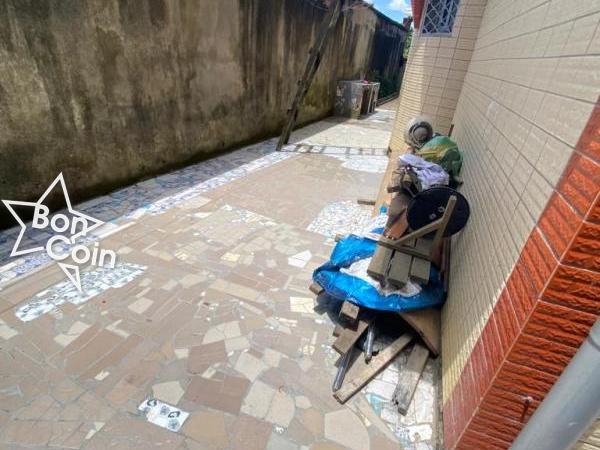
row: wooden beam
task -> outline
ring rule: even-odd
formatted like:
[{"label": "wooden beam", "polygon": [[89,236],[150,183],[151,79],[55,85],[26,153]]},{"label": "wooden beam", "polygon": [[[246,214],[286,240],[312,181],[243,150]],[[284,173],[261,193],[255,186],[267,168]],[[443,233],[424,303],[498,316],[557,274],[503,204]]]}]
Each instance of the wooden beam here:
[{"label": "wooden beam", "polygon": [[419,238],[418,240],[417,238],[415,245],[415,249],[416,249],[426,254],[431,253],[432,247],[432,240],[427,238]]},{"label": "wooden beam", "polygon": [[344,403],[369,382],[373,378],[385,368],[389,363],[393,361],[400,351],[408,345],[413,340],[413,335],[409,333],[402,335],[391,344],[372,358],[368,364],[361,358],[357,359],[349,372],[357,373],[358,375],[354,376],[337,391],[334,396],[339,402]]},{"label": "wooden beam", "polygon": [[422,339],[434,356],[438,356],[441,348],[441,335],[440,331],[441,321],[441,313],[439,309],[435,308],[427,308],[404,313],[400,313],[400,315]]},{"label": "wooden beam", "polygon": [[[411,256],[405,252],[395,251],[388,270],[387,279],[389,282],[401,288],[409,281],[413,256]],[[415,239],[406,243],[406,247],[414,247],[415,243]]]},{"label": "wooden beam", "polygon": [[377,245],[375,251],[375,252],[367,269],[367,274],[377,281],[381,281],[385,280],[390,264],[393,254],[393,250],[387,247],[381,245]]},{"label": "wooden beam", "polygon": [[457,197],[453,194],[449,199],[443,215],[441,219],[441,223],[434,237],[432,245],[432,251],[438,248],[442,242],[447,225],[452,215],[455,206],[457,201]]},{"label": "wooden beam", "polygon": [[406,210],[405,210],[399,214],[394,222],[385,228],[384,236],[391,239],[398,239],[402,237],[406,232],[409,228],[408,222],[406,216]]},{"label": "wooden beam", "polygon": [[[381,236],[378,242],[378,247],[383,247],[388,249],[391,251],[397,251],[409,255],[416,256],[427,259],[429,258],[429,253],[426,253],[415,247],[410,247],[406,245],[400,245],[390,244],[389,241],[382,241]],[[390,241],[393,242],[393,240]]]},{"label": "wooden beam", "polygon": [[355,323],[358,317],[360,310],[359,306],[347,301],[344,301],[341,308],[340,313],[339,312],[340,317],[346,320],[351,323]]},{"label": "wooden beam", "polygon": [[358,320],[358,323],[355,329],[349,328],[345,328],[342,332],[333,343],[333,348],[341,354],[345,354],[353,347],[356,342],[366,330],[370,324],[370,320],[364,319],[362,318]]},{"label": "wooden beam", "polygon": [[288,119],[277,144],[276,150],[280,151],[283,145],[287,144],[297,118],[300,107],[305,96],[309,88],[320,63],[323,48],[327,40],[337,23],[340,15],[343,0],[333,0],[328,12],[321,25],[315,41],[309,52],[308,58],[303,75],[299,81],[297,90],[293,101],[291,107],[288,111]]},{"label": "wooden beam", "polygon": [[419,283],[426,284],[429,282],[429,279],[431,267],[431,262],[423,258],[422,258],[413,255],[410,270],[410,279],[414,280]]},{"label": "wooden beam", "polygon": [[342,333],[344,329],[344,327],[340,324],[336,324],[332,333],[334,337],[339,337]]},{"label": "wooden beam", "polygon": [[357,204],[361,205],[374,206],[376,202],[376,200],[374,199],[368,199],[360,198],[358,199],[357,200]]},{"label": "wooden beam", "polygon": [[419,238],[436,230],[442,222],[444,218],[441,218],[419,229],[405,235],[398,239],[391,239],[383,235],[379,239],[377,243],[378,245],[377,249],[383,247],[391,250],[395,250],[407,254],[421,257],[427,259],[431,259],[431,248],[429,252],[421,246],[419,247],[415,247],[414,240]]},{"label": "wooden beam", "polygon": [[400,372],[399,377],[398,385],[393,397],[393,402],[397,404],[398,410],[402,415],[406,414],[415,392],[417,385],[429,356],[429,350],[419,342],[416,342],[409,356],[406,367]]},{"label": "wooden beam", "polygon": [[448,294],[450,285],[450,272],[451,250],[451,236],[444,239],[443,249],[441,257],[441,269],[444,286],[444,290],[446,294]]},{"label": "wooden beam", "polygon": [[411,266],[411,264],[413,257],[400,251],[396,251],[391,261],[386,279],[391,283],[401,288],[409,281]]},{"label": "wooden beam", "polygon": [[317,296],[324,292],[324,290],[322,286],[315,282],[314,282],[310,285],[309,290]]},{"label": "wooden beam", "polygon": [[[390,239],[385,236],[381,236],[378,241],[378,245],[412,255],[421,257],[430,261],[434,258],[434,254],[441,244],[445,230],[450,219],[457,200],[454,195],[449,198],[446,208],[442,217],[397,239]],[[414,247],[416,246],[410,245],[410,241],[414,239],[420,238],[434,231],[436,232],[429,248],[429,254],[424,253],[427,251],[425,246]]]}]

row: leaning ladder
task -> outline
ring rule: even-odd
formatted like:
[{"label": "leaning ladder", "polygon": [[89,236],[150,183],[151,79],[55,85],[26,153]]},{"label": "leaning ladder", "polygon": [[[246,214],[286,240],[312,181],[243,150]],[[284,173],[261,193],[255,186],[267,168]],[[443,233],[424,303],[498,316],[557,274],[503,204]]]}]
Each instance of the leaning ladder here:
[{"label": "leaning ladder", "polygon": [[309,88],[320,63],[323,48],[329,36],[336,25],[340,15],[342,4],[344,0],[333,0],[333,4],[331,5],[327,14],[321,25],[315,42],[309,52],[309,55],[302,78],[298,81],[298,87],[291,107],[288,111],[288,115],[287,122],[279,139],[276,150],[280,151],[283,145],[287,144],[297,118],[300,107],[305,96]]}]

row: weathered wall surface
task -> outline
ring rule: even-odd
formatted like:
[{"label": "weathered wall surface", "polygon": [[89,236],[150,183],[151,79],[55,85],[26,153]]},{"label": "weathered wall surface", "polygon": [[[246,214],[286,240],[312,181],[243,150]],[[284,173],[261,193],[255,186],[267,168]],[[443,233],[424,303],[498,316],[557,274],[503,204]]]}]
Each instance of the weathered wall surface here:
[{"label": "weathered wall surface", "polygon": [[402,73],[402,69],[404,46],[407,36],[407,30],[397,24],[378,12],[378,22],[374,36],[372,52],[372,58],[368,78],[373,81],[379,81],[381,84],[379,94],[379,98],[386,97],[399,92],[400,84]]},{"label": "weathered wall surface", "polygon": [[[173,2],[162,0],[43,0],[7,0],[0,3],[0,199],[35,199],[61,170],[65,175],[72,198],[81,199],[245,142],[276,134],[280,129],[308,54],[309,46],[326,11],[316,1],[292,0],[271,1],[255,0],[184,0]],[[332,108],[336,79],[362,77],[368,69],[378,16],[366,7],[344,13],[330,41],[300,117],[300,123],[327,116]],[[8,213],[3,209],[0,222]]]}]

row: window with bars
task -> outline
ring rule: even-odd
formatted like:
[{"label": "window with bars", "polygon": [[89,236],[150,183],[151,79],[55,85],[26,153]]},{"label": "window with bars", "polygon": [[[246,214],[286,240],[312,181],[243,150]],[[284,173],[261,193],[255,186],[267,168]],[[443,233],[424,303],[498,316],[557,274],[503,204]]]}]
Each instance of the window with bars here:
[{"label": "window with bars", "polygon": [[451,34],[458,8],[459,0],[428,0],[426,12],[423,21],[421,29],[421,34]]}]

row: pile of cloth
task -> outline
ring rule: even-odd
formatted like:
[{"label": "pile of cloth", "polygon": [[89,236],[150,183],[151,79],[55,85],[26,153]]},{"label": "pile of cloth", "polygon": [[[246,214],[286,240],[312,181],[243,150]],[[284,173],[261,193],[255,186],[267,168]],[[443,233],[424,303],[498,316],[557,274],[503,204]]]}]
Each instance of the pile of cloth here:
[{"label": "pile of cloth", "polygon": [[[379,222],[384,217],[387,223],[385,227],[377,227],[367,230],[360,234],[346,236],[337,243],[328,262],[317,268],[313,274],[313,281],[322,287],[328,295],[341,301],[348,301],[362,307],[381,311],[404,312],[441,305],[445,300],[445,292],[439,269],[432,264],[428,283],[419,283],[411,281],[400,287],[388,285],[369,276],[367,270],[377,247],[377,242],[382,234],[387,236],[392,224],[397,222],[398,216],[404,211],[411,197],[417,193],[435,186],[446,186],[455,187],[461,183],[460,175],[463,159],[462,153],[455,142],[447,136],[433,134],[432,126],[418,129],[413,126],[416,137],[405,138],[409,146],[407,153],[399,156],[389,192],[394,192],[389,208],[381,207]],[[419,118],[418,125],[428,124],[425,119]]]}]

